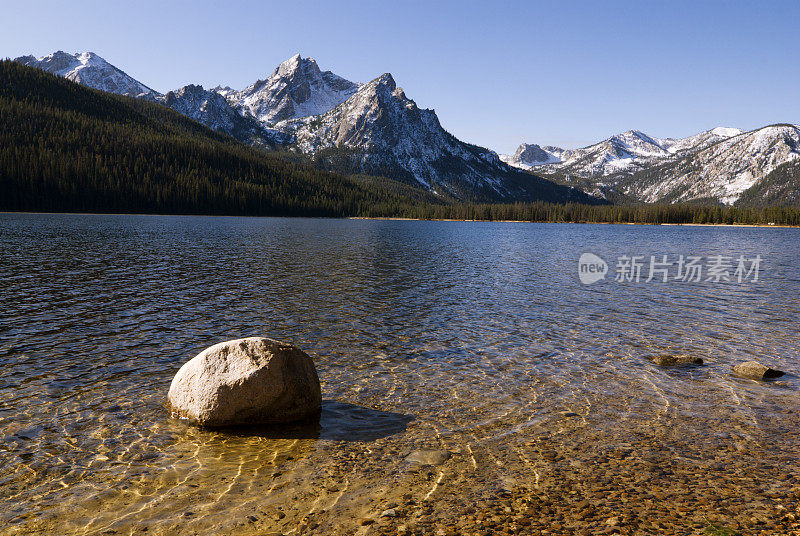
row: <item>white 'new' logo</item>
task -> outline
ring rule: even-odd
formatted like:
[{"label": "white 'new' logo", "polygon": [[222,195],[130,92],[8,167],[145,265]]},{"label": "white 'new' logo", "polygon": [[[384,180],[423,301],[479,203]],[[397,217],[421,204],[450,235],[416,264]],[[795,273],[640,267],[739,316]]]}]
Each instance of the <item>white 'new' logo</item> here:
[{"label": "white 'new' logo", "polygon": [[602,258],[592,253],[584,253],[579,257],[578,268],[578,273],[581,283],[588,285],[592,284],[605,278],[608,271],[608,265]]}]

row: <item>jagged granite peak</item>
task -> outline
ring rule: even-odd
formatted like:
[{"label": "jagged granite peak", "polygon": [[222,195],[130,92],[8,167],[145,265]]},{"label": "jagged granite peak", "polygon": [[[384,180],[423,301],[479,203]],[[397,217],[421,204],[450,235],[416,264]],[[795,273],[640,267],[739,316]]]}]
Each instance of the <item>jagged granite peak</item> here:
[{"label": "jagged granite peak", "polygon": [[346,101],[327,113],[317,118],[310,118],[296,123],[297,148],[306,153],[314,153],[327,148],[343,148],[359,150],[362,162],[367,165],[392,167],[396,164],[421,184],[429,186],[436,182],[436,172],[430,164],[448,153],[473,160],[474,155],[465,151],[455,139],[443,130],[433,110],[421,109],[401,91],[397,91],[397,86],[391,74],[385,73],[364,85]]},{"label": "jagged granite peak", "polygon": [[[462,142],[444,130],[433,110],[421,108],[399,88],[391,74],[385,73],[360,87],[350,98],[325,114],[288,122],[284,125],[294,132],[296,137],[295,149],[307,154],[335,158],[347,160],[349,171],[389,176],[425,187],[438,194],[446,194],[459,199],[491,199],[536,198],[536,188],[542,191],[558,187],[552,183],[517,171],[504,164],[493,151]],[[552,198],[592,200],[580,192],[569,190],[551,190]]]},{"label": "jagged granite peak", "polygon": [[183,114],[214,129],[229,132],[235,128],[236,124],[247,120],[231,107],[223,96],[216,92],[206,90],[200,85],[191,84],[169,92],[160,100],[167,106]]},{"label": "jagged granite peak", "polygon": [[214,90],[206,90],[200,85],[190,84],[156,99],[156,100],[178,112],[217,131],[225,133],[241,141],[252,144],[269,146],[287,144],[291,139],[286,134],[265,128],[262,124],[250,116],[244,116],[231,106],[224,96]]},{"label": "jagged granite peak", "polygon": [[298,54],[280,64],[268,78],[256,82],[240,92],[224,91],[225,96],[236,106],[268,125],[274,125],[283,121],[325,113],[346,100],[358,89],[359,85],[343,78],[329,71],[321,71],[314,58],[303,58]]},{"label": "jagged granite peak", "polygon": [[563,154],[564,150],[556,147],[544,147],[534,144],[523,144],[517,149],[512,160],[524,163],[531,166],[549,163],[555,163],[561,161],[560,155]]},{"label": "jagged granite peak", "polygon": [[229,86],[223,86],[219,85],[209,90],[219,94],[228,99],[232,96],[235,97],[239,93]]},{"label": "jagged granite peak", "polygon": [[85,86],[113,93],[138,97],[154,98],[161,95],[157,92],[131,77],[93,52],[83,52],[70,54],[60,50],[37,59],[31,55],[19,57],[15,61],[30,66],[39,68],[51,73],[61,76]]}]

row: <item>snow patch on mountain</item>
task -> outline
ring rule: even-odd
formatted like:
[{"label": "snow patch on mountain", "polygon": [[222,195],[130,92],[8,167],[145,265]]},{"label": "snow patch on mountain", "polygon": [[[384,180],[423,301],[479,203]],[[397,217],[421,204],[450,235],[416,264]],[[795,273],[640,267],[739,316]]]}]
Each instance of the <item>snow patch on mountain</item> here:
[{"label": "snow patch on mountain", "polygon": [[724,127],[717,127],[709,131],[709,133],[715,136],[722,138],[728,138],[736,136],[745,132],[740,129],[736,128]]}]

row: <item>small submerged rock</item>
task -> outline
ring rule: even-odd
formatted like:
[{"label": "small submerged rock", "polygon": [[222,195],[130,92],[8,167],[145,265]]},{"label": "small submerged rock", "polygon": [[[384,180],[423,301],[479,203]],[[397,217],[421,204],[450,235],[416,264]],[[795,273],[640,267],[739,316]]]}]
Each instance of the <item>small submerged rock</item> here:
[{"label": "small submerged rock", "polygon": [[732,368],[736,374],[742,377],[758,380],[764,380],[777,378],[783,376],[784,372],[779,370],[770,368],[756,361],[748,361],[736,365]]},{"label": "small submerged rock", "polygon": [[406,461],[413,464],[422,465],[439,465],[448,460],[451,456],[450,452],[443,450],[419,450],[411,452],[406,458]]},{"label": "small submerged rock", "polygon": [[321,390],[318,376],[312,359],[298,348],[267,338],[251,337],[220,343],[208,348],[183,365],[172,381],[168,396],[173,415],[203,426],[212,427],[282,423],[303,420],[319,413],[321,406]]},{"label": "small submerged rock", "polygon": [[663,354],[661,355],[657,355],[650,358],[653,363],[662,367],[678,367],[694,365],[703,365],[704,363],[702,359],[698,357],[690,355],[677,355]]}]

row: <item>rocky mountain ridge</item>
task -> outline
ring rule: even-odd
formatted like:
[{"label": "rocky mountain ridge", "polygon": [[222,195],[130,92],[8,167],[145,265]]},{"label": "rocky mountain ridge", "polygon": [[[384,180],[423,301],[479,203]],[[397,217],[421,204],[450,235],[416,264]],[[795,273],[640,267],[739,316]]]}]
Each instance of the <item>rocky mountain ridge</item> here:
[{"label": "rocky mountain ridge", "polygon": [[[678,202],[699,201],[727,204],[737,203],[741,197],[748,203],[759,203],[759,198],[744,194],[752,188],[761,191],[759,184],[776,169],[800,157],[800,142],[797,125],[769,125],[749,132],[733,128],[719,127],[684,138],[655,138],[638,131],[628,131],[586,148],[571,150],[523,143],[514,155],[500,156],[505,162],[614,201],[663,202]],[[786,192],[789,187],[784,179],[781,189]]]}]

